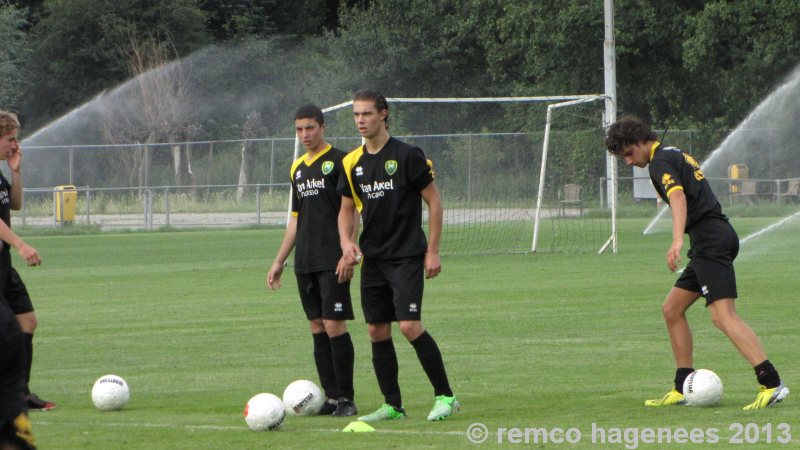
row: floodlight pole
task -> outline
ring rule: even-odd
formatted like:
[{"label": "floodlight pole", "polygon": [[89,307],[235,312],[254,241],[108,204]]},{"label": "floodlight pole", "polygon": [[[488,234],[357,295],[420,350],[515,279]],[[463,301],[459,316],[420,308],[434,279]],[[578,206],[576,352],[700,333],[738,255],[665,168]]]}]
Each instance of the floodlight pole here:
[{"label": "floodlight pole", "polygon": [[[604,0],[604,28],[605,32],[604,47],[604,72],[605,104],[604,125],[606,129],[617,120],[617,111],[616,80],[616,61],[614,31],[614,5],[613,0]],[[606,159],[607,201],[611,208],[611,236],[604,246],[597,253],[602,253],[611,243],[612,253],[617,254],[617,184],[617,158],[607,153]]]}]

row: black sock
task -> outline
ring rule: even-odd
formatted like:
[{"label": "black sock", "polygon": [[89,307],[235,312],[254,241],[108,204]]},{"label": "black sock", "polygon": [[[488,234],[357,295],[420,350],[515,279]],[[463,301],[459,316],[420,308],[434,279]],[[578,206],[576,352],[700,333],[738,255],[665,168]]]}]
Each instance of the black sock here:
[{"label": "black sock", "polygon": [[330,340],[326,332],[312,334],[314,345],[313,354],[320,382],[325,393],[328,398],[337,398],[336,385],[336,377],[334,372],[333,361]]},{"label": "black sock", "polygon": [[419,360],[430,381],[434,388],[434,396],[444,395],[449,397],[453,396],[449,383],[441,354],[439,349],[435,341],[429,333],[425,331],[411,343],[415,350]]},{"label": "black sock", "polygon": [[337,384],[337,393],[340,398],[343,397],[353,400],[354,396],[353,379],[354,357],[354,349],[350,334],[346,332],[344,334],[330,338],[330,342],[333,362],[333,367]]},{"label": "black sock", "polygon": [[778,387],[781,383],[779,375],[777,371],[768,359],[754,367],[755,372],[757,377],[758,383],[770,389]]},{"label": "black sock", "polygon": [[386,340],[372,343],[372,361],[378,383],[386,403],[398,409],[402,407],[402,401],[398,379],[399,368],[396,354],[392,339],[390,338]]},{"label": "black sock", "polygon": [[32,364],[33,356],[32,358],[33,348],[32,343],[33,337],[33,333],[24,333],[25,360],[23,362],[24,377],[25,383],[24,391],[25,395],[30,394],[29,384],[31,372]]},{"label": "black sock", "polygon": [[685,379],[695,370],[692,368],[677,368],[676,373],[674,381],[675,385],[675,389],[683,395],[683,387]]}]

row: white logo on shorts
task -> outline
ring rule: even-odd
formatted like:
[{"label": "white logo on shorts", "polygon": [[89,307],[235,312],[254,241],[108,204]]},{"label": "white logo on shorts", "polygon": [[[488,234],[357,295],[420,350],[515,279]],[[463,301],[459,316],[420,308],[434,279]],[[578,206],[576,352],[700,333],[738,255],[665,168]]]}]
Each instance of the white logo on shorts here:
[{"label": "white logo on shorts", "polygon": [[410,303],[409,308],[409,312],[416,312],[418,311],[418,307],[416,303]]},{"label": "white logo on shorts", "polygon": [[708,295],[709,291],[706,285],[703,285],[701,288],[703,296],[704,295]]},{"label": "white logo on shorts", "polygon": [[337,312],[342,312],[343,310],[343,306],[341,302],[336,302],[334,305],[334,311]]}]

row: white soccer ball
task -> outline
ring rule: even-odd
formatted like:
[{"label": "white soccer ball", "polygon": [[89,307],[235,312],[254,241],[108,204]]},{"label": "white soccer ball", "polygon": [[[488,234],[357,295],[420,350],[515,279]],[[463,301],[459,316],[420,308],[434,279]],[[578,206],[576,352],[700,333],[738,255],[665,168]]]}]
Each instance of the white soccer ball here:
[{"label": "white soccer ball", "polygon": [[260,393],[251,398],[246,405],[244,413],[246,423],[251,430],[258,431],[267,431],[278,430],[282,428],[285,417],[285,413],[283,403],[276,395],[269,393]]},{"label": "white soccer ball", "polygon": [[705,369],[700,369],[691,373],[685,380],[683,389],[685,398],[688,404],[694,406],[713,406],[718,404],[721,400],[723,396],[723,385],[719,377],[713,371]]},{"label": "white soccer ball", "polygon": [[130,399],[130,394],[129,387],[125,380],[119,376],[110,374],[101,377],[94,383],[91,394],[92,400],[94,404],[99,410],[106,411],[113,411],[122,409],[127,405]]},{"label": "white soccer ball", "polygon": [[297,380],[288,385],[283,394],[283,404],[287,414],[301,416],[314,415],[318,414],[326,399],[318,386],[313,382],[306,380]]}]

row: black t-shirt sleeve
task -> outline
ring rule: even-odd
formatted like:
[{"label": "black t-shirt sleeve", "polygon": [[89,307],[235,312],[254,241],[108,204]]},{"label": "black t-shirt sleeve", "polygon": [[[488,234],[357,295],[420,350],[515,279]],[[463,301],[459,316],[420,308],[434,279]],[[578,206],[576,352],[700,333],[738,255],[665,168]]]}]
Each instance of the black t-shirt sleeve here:
[{"label": "black t-shirt sleeve", "polygon": [[409,185],[416,189],[417,191],[421,191],[433,181],[433,171],[426,158],[422,150],[417,147],[412,147],[408,153],[406,163],[407,166],[406,171],[408,178]]},{"label": "black t-shirt sleeve", "polygon": [[676,156],[680,158],[680,153],[673,152],[668,155],[659,155],[650,162],[649,169],[650,176],[655,188],[663,199],[668,200],[669,193],[676,187],[683,188],[679,171],[680,164],[675,164],[674,157]]},{"label": "black t-shirt sleeve", "polygon": [[295,185],[293,178],[292,180],[293,172],[290,176],[290,180],[291,202],[291,208],[292,212],[296,215],[299,211],[299,201]]},{"label": "black t-shirt sleeve", "polygon": [[338,161],[340,174],[338,178],[337,187],[337,192],[342,196],[350,198],[353,198],[353,193],[352,193],[347,174],[347,172],[342,164],[343,160]]}]

